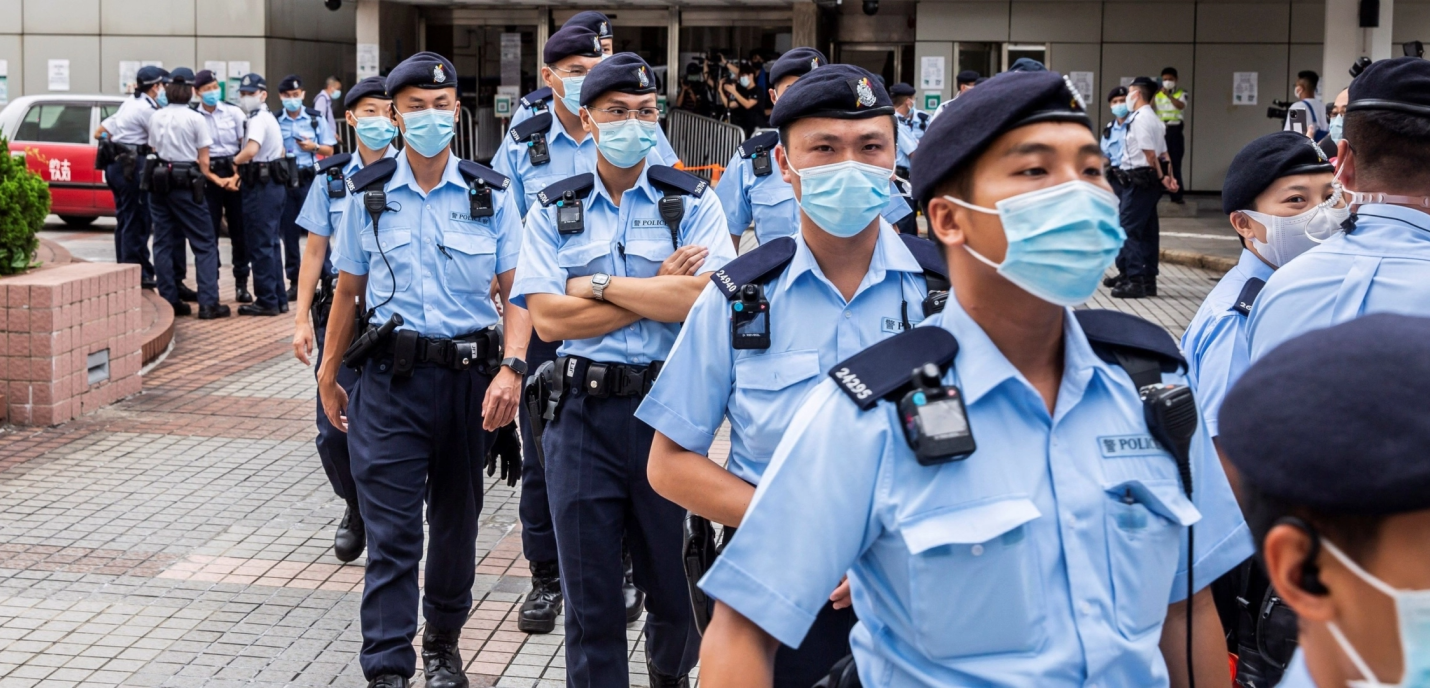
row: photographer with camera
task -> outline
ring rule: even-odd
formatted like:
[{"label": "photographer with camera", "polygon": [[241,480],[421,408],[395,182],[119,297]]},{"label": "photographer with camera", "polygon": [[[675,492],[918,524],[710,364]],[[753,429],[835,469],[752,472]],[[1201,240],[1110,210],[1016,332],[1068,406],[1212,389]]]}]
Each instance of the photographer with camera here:
[{"label": "photographer with camera", "polygon": [[710,81],[707,72],[707,59],[702,55],[697,55],[693,61],[685,67],[685,77],[676,101],[675,107],[693,112],[706,117],[718,117],[719,111],[718,102],[713,85]]},{"label": "photographer with camera", "polygon": [[743,128],[747,137],[753,133],[754,129],[762,125],[762,108],[760,94],[756,81],[756,69],[747,63],[731,62],[730,67],[731,77],[721,81],[720,88],[721,94],[729,111],[729,122]]}]

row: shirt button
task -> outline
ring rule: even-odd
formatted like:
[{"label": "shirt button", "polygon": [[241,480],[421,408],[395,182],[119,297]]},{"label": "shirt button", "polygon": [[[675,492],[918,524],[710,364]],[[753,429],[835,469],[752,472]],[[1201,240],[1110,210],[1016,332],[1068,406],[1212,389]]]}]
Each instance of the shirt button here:
[{"label": "shirt button", "polygon": [[843,314],[846,319],[852,318],[852,314],[851,312],[846,310]]},{"label": "shirt button", "polygon": [[1075,515],[1067,514],[1066,519],[1067,523],[1070,528],[1076,528],[1078,524],[1078,521]]},{"label": "shirt button", "polygon": [[1089,602],[1083,601],[1080,606],[1081,612],[1085,615],[1090,617],[1093,613],[1093,605]]},{"label": "shirt button", "polygon": [[973,556],[981,556],[984,552],[984,547],[980,544],[976,544],[971,547],[971,552]]}]

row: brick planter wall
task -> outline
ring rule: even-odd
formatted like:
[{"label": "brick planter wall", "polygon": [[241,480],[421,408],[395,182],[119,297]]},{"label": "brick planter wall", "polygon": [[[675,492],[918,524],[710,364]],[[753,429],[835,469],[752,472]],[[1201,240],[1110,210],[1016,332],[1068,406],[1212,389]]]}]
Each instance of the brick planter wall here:
[{"label": "brick planter wall", "polygon": [[[9,422],[21,425],[52,425],[62,423],[141,391],[140,274],[139,266],[102,263],[72,263],[0,279],[0,336],[4,336],[0,357],[0,375]],[[91,355],[108,350],[108,378],[91,383]]]}]

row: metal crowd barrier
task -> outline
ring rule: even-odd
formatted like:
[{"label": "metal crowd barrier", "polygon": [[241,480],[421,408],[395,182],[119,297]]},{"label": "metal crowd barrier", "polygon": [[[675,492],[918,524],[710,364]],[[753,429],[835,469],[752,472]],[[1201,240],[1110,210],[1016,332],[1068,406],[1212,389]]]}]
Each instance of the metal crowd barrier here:
[{"label": "metal crowd barrier", "polygon": [[668,112],[666,125],[668,139],[686,169],[714,183],[718,182],[718,168],[722,169],[745,139],[744,131],[738,126],[672,107]]}]

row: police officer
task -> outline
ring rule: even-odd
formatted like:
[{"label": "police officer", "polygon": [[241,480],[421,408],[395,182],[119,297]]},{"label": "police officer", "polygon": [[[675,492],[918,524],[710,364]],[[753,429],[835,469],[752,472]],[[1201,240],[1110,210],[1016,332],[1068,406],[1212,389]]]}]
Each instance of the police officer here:
[{"label": "police officer", "polygon": [[104,168],[105,180],[113,195],[116,209],[115,249],[117,262],[141,265],[141,283],[144,288],[153,289],[155,285],[155,273],[149,257],[150,217],[148,194],[139,188],[146,156],[153,151],[149,144],[149,122],[154,113],[161,108],[158,99],[168,97],[162,92],[168,72],[154,65],[138,69],[133,98],[126,100],[114,114],[102,121],[94,136],[100,141],[101,154],[111,161]]},{"label": "police officer", "polygon": [[1165,140],[1171,173],[1178,185],[1178,190],[1171,194],[1170,200],[1177,204],[1184,204],[1182,189],[1184,185],[1182,174],[1182,163],[1185,153],[1185,114],[1189,99],[1189,93],[1178,85],[1178,71],[1170,66],[1162,70],[1160,87],[1154,97],[1154,108],[1166,128]]},{"label": "police officer", "polygon": [[652,686],[686,685],[699,647],[681,564],[682,509],[651,491],[645,467],[654,430],[633,416],[707,279],[699,275],[721,268],[735,254],[724,237],[720,202],[700,178],[656,163],[656,82],[650,67],[636,54],[619,53],[592,68],[581,89],[581,122],[598,146],[595,173],[580,174],[547,187],[530,213],[515,292],[525,300],[538,333],[547,341],[563,341],[555,367],[566,392],[542,439],[548,490],[559,550],[561,585],[565,597],[567,683],[579,686],[628,686],[626,624],[621,591],[621,540],[631,548],[636,585],[647,594],[646,653]]},{"label": "police officer", "polygon": [[[293,344],[295,357],[308,366],[316,344],[317,354],[312,360],[322,362],[327,320],[332,303],[337,273],[331,262],[329,241],[345,210],[353,202],[345,182],[365,166],[397,154],[389,144],[398,131],[390,118],[391,100],[386,93],[384,77],[364,78],[349,91],[344,102],[346,122],[355,129],[358,138],[356,155],[343,153],[323,159],[297,222],[309,232],[299,276]],[[365,547],[365,532],[351,470],[346,434],[329,421],[319,399],[317,406],[317,448],[320,460],[336,495],[346,502],[346,510],[335,531],[334,554],[343,563],[354,561]],[[350,394],[358,375],[353,368],[342,366],[337,369],[337,383]]]},{"label": "police officer", "polygon": [[1301,333],[1381,310],[1430,316],[1430,281],[1423,278],[1430,269],[1430,169],[1424,163],[1430,151],[1430,61],[1409,57],[1375,62],[1352,83],[1345,115],[1344,140],[1339,144],[1336,178],[1351,209],[1354,223],[1347,231],[1325,242],[1270,278],[1251,315],[1249,333],[1251,360],[1256,361],[1280,343]]},{"label": "police officer", "polygon": [[602,55],[607,56],[613,55],[613,27],[607,15],[597,11],[589,10],[579,12],[575,14],[563,24],[562,29],[571,26],[579,26],[596,33],[600,39],[602,48]]},{"label": "police officer", "polygon": [[[206,119],[213,141],[210,150],[210,168],[218,177],[237,179],[237,168],[232,159],[243,147],[246,116],[238,107],[222,101],[220,84],[211,70],[201,70],[195,76],[196,91],[201,99],[197,112]],[[206,187],[207,205],[216,237],[226,214],[231,245],[232,274],[235,280],[235,299],[240,303],[252,303],[253,297],[247,289],[250,267],[243,226],[241,190],[234,188],[226,188],[210,183]]]},{"label": "police officer", "polygon": [[[849,65],[832,65],[813,72],[790,87],[775,106],[771,123],[787,134],[773,152],[801,205],[799,232],[762,245],[717,271],[695,304],[653,390],[637,411],[637,417],[656,429],[648,470],[653,489],[678,504],[726,527],[726,539],[739,524],[785,428],[789,426],[801,398],[838,362],[924,318],[928,273],[947,290],[942,261],[932,241],[898,235],[879,214],[888,201],[895,142],[892,102],[868,71]],[[847,603],[847,586],[841,602],[822,605],[802,645],[781,647],[775,659],[775,687],[809,688],[849,652],[849,634],[856,620]],[[731,423],[731,457],[725,469],[707,459],[710,446],[727,415]],[[866,106],[847,84],[866,83],[875,103]]]},{"label": "police officer", "polygon": [[[413,638],[417,629],[425,499],[430,535],[421,608],[426,621],[421,652],[427,687],[451,688],[469,685],[457,647],[461,629],[472,608],[477,522],[483,499],[481,469],[491,433],[515,419],[529,321],[521,308],[506,308],[500,318],[508,335],[503,353],[497,306],[487,295],[494,278],[505,303],[523,236],[520,219],[505,177],[487,167],[457,158],[450,150],[459,111],[458,75],[449,59],[421,51],[398,64],[385,79],[395,121],[406,144],[402,155],[369,163],[345,182],[353,196],[344,210],[334,241],[339,278],[328,324],[318,386],[330,423],[347,430],[352,472],[369,543],[361,612],[363,636],[360,663],[371,688],[405,688],[414,672]],[[336,378],[343,362],[362,367],[350,401]],[[361,320],[369,327],[350,356],[344,355],[354,337],[356,298],[368,305]]]},{"label": "police officer", "polygon": [[[907,192],[902,186],[908,184],[912,157],[924,133],[931,118],[913,107],[913,97],[915,92],[912,86],[904,83],[897,83],[888,91],[895,104],[895,116],[897,125],[896,156],[895,172],[901,192]],[[899,220],[896,227],[900,233],[918,236],[916,216],[912,213]],[[904,197],[905,202],[910,206],[911,211],[917,211],[912,198]]]},{"label": "police officer", "polygon": [[153,168],[146,171],[155,231],[154,253],[158,291],[173,307],[176,315],[188,315],[193,311],[180,298],[173,266],[175,252],[183,252],[182,238],[186,238],[194,250],[200,319],[224,318],[230,315],[229,307],[219,303],[217,280],[218,263],[217,240],[205,205],[204,180],[224,188],[236,188],[238,181],[236,177],[221,178],[211,170],[208,148],[213,142],[206,120],[187,106],[194,94],[195,75],[189,68],[181,67],[172,71],[165,86],[168,104],[152,116],[150,123],[150,140],[155,155],[149,161]]},{"label": "police officer", "polygon": [[[756,237],[760,244],[797,233],[800,225],[799,210],[793,191],[773,157],[773,150],[779,142],[779,132],[762,132],[746,140],[731,158],[716,190],[725,211],[728,231],[737,246],[743,233],[753,224]],[[776,103],[785,91],[800,78],[816,69],[829,64],[824,55],[814,48],[801,47],[785,52],[769,69],[770,100]],[[903,198],[891,197],[881,215],[893,225],[913,217],[913,212]],[[897,187],[891,182],[891,195],[896,195]]]},{"label": "police officer", "polygon": [[[1104,175],[1116,195],[1121,195],[1121,185],[1113,171],[1122,159],[1126,133],[1126,121],[1129,111],[1126,101],[1128,90],[1125,86],[1117,86],[1109,91],[1107,99],[1113,118],[1104,125],[1100,143],[1104,156]],[[1123,268],[1119,266],[1119,273]]]},{"label": "police officer", "polygon": [[1276,590],[1298,618],[1300,648],[1290,662],[1280,686],[1287,688],[1341,688],[1345,686],[1423,686],[1430,682],[1430,637],[1424,630],[1430,598],[1430,476],[1423,449],[1430,444],[1430,420],[1423,411],[1430,384],[1430,319],[1382,312],[1294,337],[1254,363],[1227,396],[1221,411],[1221,446],[1242,475],[1240,490],[1249,525]]},{"label": "police officer", "polygon": [[[865,686],[931,685],[1164,686],[1194,663],[1199,685],[1227,680],[1226,648],[1206,584],[1251,554],[1244,524],[1206,434],[1174,419],[1194,410],[1175,343],[1159,326],[1122,313],[1070,309],[1093,295],[1123,238],[1092,128],[1076,94],[1056,72],[1000,74],[956,101],[925,137],[927,153],[915,160],[915,192],[945,253],[954,286],[943,312],[834,366],[797,408],[735,536],[700,586],[720,603],[703,641],[701,684],[715,687],[758,685],[767,679],[777,643],[797,646],[846,571],[859,621],[851,638],[858,675]],[[1189,662],[1187,630],[1193,625],[1198,641]],[[1195,598],[1188,600],[1188,561],[1194,573]],[[1194,557],[1187,546],[1190,524],[1196,523]],[[1149,405],[1139,400],[1139,389],[1149,386]]]},{"label": "police officer", "polygon": [[242,77],[239,84],[240,106],[248,115],[244,148],[234,157],[240,172],[246,246],[252,267],[255,302],[238,306],[239,315],[274,316],[287,311],[287,302],[283,292],[283,274],[279,241],[279,222],[283,211],[285,192],[283,179],[287,171],[284,160],[282,131],[276,119],[266,106],[266,81],[261,75],[250,73]]},{"label": "police officer", "polygon": [[296,301],[298,276],[301,258],[300,239],[300,228],[296,220],[308,195],[309,188],[316,176],[317,156],[330,156],[337,141],[319,110],[304,107],[304,92],[301,80],[296,74],[289,74],[279,83],[279,93],[282,104],[282,114],[277,118],[282,131],[285,154],[292,158],[297,167],[297,182],[286,187],[281,224],[284,268],[289,284],[286,297],[289,302]]},{"label": "police officer", "polygon": [[916,91],[910,84],[900,82],[890,88],[888,92],[895,105],[897,122],[911,137],[915,143],[922,139],[932,118],[930,115],[914,107],[914,98]]},{"label": "police officer", "polygon": [[934,112],[932,116],[936,117],[944,111],[948,104],[979,83],[986,80],[980,73],[975,70],[962,70],[956,76],[956,89],[952,98],[942,103]]},{"label": "police officer", "polygon": [[1156,296],[1156,278],[1158,274],[1160,228],[1156,207],[1163,191],[1175,192],[1180,188],[1175,178],[1163,171],[1162,162],[1167,159],[1165,129],[1152,104],[1158,87],[1149,77],[1138,77],[1128,87],[1127,104],[1132,113],[1128,120],[1123,154],[1118,175],[1122,187],[1120,221],[1127,234],[1127,240],[1118,261],[1119,273],[1112,279],[1112,296],[1118,298],[1140,298]]}]

